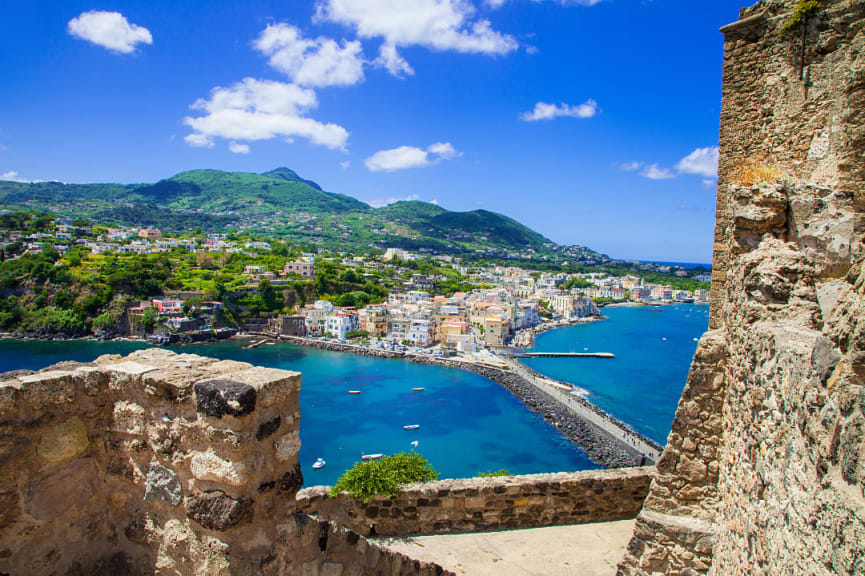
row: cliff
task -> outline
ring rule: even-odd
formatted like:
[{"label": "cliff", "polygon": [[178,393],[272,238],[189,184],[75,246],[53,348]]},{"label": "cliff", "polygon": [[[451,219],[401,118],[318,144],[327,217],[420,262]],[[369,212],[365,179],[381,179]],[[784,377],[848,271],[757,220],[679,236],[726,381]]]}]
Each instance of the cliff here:
[{"label": "cliff", "polygon": [[701,339],[668,441],[626,555],[618,570],[619,575],[672,574],[865,574],[865,390],[865,270],[863,266],[865,182],[865,1],[826,0],[799,25],[786,26],[795,16],[797,1],[766,0],[742,11],[740,21],[725,27],[725,54],[710,331]]}]

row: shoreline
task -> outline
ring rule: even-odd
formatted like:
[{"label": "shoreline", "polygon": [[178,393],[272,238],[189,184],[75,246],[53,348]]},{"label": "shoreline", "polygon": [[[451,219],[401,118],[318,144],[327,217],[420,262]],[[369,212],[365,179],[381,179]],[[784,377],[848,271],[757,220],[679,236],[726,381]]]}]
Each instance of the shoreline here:
[{"label": "shoreline", "polygon": [[[548,378],[523,363],[516,361],[516,370],[507,361],[497,365],[454,358],[437,357],[409,352],[400,352],[344,343],[297,337],[254,332],[232,335],[228,340],[248,342],[259,337],[298,346],[386,359],[404,359],[414,363],[461,369],[488,379],[503,387],[515,396],[530,410],[538,414],[553,425],[570,441],[583,450],[593,462],[606,468],[628,467],[645,463],[643,457],[647,454],[646,445],[653,450],[655,462],[663,449],[660,445],[636,432],[628,425],[596,406],[580,394],[580,389],[569,383]],[[36,337],[25,337],[0,333],[0,338],[25,341],[52,341],[133,342],[147,344],[144,338],[124,337],[104,339],[91,336],[52,339]],[[544,326],[540,332],[596,321],[606,317],[600,317]],[[637,443],[643,445],[642,452],[636,448]],[[190,343],[190,345],[203,344],[207,342]],[[633,446],[629,439],[634,438]]]},{"label": "shoreline", "polygon": [[[505,362],[502,366],[453,358],[436,357],[420,354],[385,350],[355,345],[296,337],[258,333],[254,336],[270,338],[287,344],[387,359],[404,359],[414,363],[440,366],[461,369],[486,378],[504,387],[521,401],[532,411],[540,415],[558,429],[565,437],[583,450],[593,462],[606,468],[613,468],[640,465],[646,452],[654,453],[652,460],[657,461],[663,448],[581,396],[570,392],[579,389],[568,383],[557,381],[540,374],[524,364],[517,362],[520,368],[515,370]],[[637,445],[642,444],[642,451],[626,439],[632,437]],[[526,374],[520,374],[519,370],[525,370]],[[560,388],[550,390],[546,386]]]}]

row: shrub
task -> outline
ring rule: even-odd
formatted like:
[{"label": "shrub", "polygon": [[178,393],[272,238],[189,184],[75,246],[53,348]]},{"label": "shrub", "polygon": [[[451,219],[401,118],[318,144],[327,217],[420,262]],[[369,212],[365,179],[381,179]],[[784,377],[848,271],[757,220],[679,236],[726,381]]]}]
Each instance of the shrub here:
[{"label": "shrub", "polygon": [[512,476],[508,469],[499,469],[501,470],[482,472],[478,473],[478,477],[486,478],[493,477],[499,477]]},{"label": "shrub", "polygon": [[403,485],[414,482],[423,482],[436,479],[438,474],[424,457],[417,453],[410,453],[399,453],[376,460],[358,462],[341,476],[336,485],[331,488],[330,497],[335,498],[340,492],[347,491],[352,498],[361,499],[365,502],[374,495],[383,495],[392,499]]}]

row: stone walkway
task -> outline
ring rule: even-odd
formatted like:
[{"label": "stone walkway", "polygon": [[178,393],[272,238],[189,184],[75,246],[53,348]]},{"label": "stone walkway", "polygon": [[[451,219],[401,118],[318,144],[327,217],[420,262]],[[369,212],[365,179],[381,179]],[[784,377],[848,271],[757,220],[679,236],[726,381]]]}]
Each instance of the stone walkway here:
[{"label": "stone walkway", "polygon": [[613,576],[618,562],[623,556],[635,524],[634,519],[614,522],[471,534],[424,536],[393,538],[378,538],[377,542],[415,559],[434,562],[451,571],[469,576],[524,576],[528,575],[547,576]]},{"label": "stone walkway", "polygon": [[562,385],[554,381],[538,377],[528,371],[519,361],[509,358],[500,358],[528,382],[541,390],[545,392],[579,417],[597,426],[616,440],[647,457],[647,464],[654,464],[659,458],[660,454],[658,449],[645,442],[639,437],[633,434],[613,421],[604,417],[585,405],[571,394],[569,389],[563,389]]}]

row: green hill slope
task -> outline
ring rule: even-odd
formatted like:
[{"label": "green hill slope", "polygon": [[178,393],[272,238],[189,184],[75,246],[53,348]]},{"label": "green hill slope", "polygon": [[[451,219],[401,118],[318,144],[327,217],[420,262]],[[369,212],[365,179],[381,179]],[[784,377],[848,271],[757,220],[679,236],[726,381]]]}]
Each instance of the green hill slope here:
[{"label": "green hill slope", "polygon": [[82,184],[0,182],[0,207],[38,209],[69,217],[80,217],[135,226],[151,226],[180,231],[200,226],[206,230],[234,229],[283,237],[298,242],[311,242],[333,248],[400,246],[410,248],[424,247],[456,252],[493,248],[511,251],[527,249],[544,250],[551,244],[548,239],[509,217],[491,211],[452,212],[434,204],[417,201],[404,201],[374,209],[351,196],[326,192],[315,182],[302,178],[292,170],[282,167],[261,174],[203,169],[187,171],[152,184]]}]

